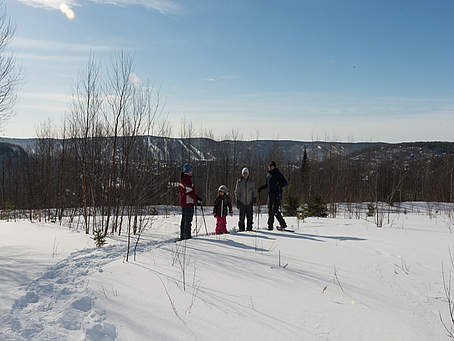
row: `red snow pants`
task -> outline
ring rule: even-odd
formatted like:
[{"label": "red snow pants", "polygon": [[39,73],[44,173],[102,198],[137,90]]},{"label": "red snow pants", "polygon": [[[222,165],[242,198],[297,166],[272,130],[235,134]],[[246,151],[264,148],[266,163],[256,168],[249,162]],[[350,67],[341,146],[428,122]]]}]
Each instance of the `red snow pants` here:
[{"label": "red snow pants", "polygon": [[225,216],[223,217],[216,217],[217,221],[216,226],[216,234],[218,234],[227,233],[226,224],[226,218]]}]

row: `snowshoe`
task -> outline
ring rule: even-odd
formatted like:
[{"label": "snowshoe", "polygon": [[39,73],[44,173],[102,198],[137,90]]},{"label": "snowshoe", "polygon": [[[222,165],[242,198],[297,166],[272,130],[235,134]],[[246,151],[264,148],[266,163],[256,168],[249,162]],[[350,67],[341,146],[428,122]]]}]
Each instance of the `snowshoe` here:
[{"label": "snowshoe", "polygon": [[276,228],[280,231],[289,232],[294,232],[296,231],[292,230],[287,229],[287,227],[282,228],[281,226],[280,228]]}]

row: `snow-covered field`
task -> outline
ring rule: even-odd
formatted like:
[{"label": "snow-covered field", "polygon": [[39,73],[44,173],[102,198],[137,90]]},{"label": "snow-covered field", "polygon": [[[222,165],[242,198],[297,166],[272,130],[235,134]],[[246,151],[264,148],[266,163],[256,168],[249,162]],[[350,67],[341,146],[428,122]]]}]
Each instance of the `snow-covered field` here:
[{"label": "snow-covered field", "polygon": [[[443,289],[442,266],[448,275],[450,268],[449,248],[454,246],[453,223],[446,214],[431,208],[431,216],[427,215],[427,205],[421,205],[420,213],[414,210],[385,217],[383,228],[377,228],[371,219],[350,219],[343,215],[334,218],[311,218],[299,223],[295,218],[285,218],[296,233],[262,230],[218,236],[200,236],[186,242],[175,242],[179,229],[179,215],[158,216],[139,244],[136,261],[124,262],[126,240],[122,237],[109,238],[107,246],[97,250],[89,236],[52,224],[33,224],[26,221],[0,223],[0,340],[302,340],[447,340],[439,315],[448,318],[448,309]],[[206,216],[209,231],[214,231],[215,219]],[[228,228],[234,228],[237,219],[228,216]],[[264,229],[266,217],[262,215],[259,222]]]}]

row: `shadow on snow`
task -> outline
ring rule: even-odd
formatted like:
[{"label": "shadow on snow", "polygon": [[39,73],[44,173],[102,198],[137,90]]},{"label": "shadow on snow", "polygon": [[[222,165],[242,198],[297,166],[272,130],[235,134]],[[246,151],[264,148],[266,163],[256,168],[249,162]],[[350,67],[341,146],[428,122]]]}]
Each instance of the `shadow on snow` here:
[{"label": "shadow on snow", "polygon": [[217,243],[225,245],[243,249],[248,250],[252,250],[262,252],[268,252],[269,250],[252,246],[251,246],[241,243],[228,239],[214,239],[197,237],[196,239],[210,242]]},{"label": "shadow on snow", "polygon": [[333,239],[341,241],[364,241],[368,239],[356,237],[340,236],[328,236],[322,235],[308,234],[292,232],[286,232],[288,233],[282,232],[271,232],[263,230],[259,230],[256,232],[263,234],[271,236],[275,236],[291,238],[298,239],[306,239],[321,242],[325,242],[325,241],[318,238],[327,239]]}]

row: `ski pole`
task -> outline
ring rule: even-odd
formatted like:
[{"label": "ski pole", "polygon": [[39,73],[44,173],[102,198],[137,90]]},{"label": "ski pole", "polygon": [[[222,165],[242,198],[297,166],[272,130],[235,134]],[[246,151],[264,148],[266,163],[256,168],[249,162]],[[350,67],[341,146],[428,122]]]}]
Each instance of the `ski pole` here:
[{"label": "ski pole", "polygon": [[195,205],[195,224],[196,222],[195,227],[195,232],[197,238],[198,235],[198,231],[197,216],[197,205]]},{"label": "ski pole", "polygon": [[203,205],[200,205],[201,209],[202,215],[203,220],[206,232],[207,236],[208,234],[206,223],[203,209]]},{"label": "ski pole", "polygon": [[260,220],[260,191],[258,194],[257,211],[257,229],[260,229],[260,222],[259,224]]}]

